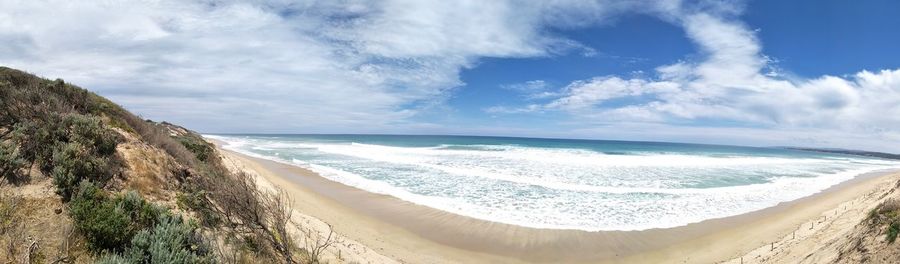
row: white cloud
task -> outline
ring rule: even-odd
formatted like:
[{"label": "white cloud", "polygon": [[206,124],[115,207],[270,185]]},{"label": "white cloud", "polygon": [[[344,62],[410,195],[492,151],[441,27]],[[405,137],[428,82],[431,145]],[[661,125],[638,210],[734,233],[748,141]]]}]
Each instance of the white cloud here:
[{"label": "white cloud", "polygon": [[543,106],[536,104],[531,104],[524,107],[511,108],[500,106],[495,106],[484,109],[485,112],[495,114],[508,114],[525,113],[529,113],[543,111]]},{"label": "white cloud", "polygon": [[557,97],[559,96],[559,93],[550,90],[552,86],[547,82],[543,80],[532,80],[526,82],[503,85],[499,86],[504,89],[513,91],[521,94],[524,99],[529,100],[536,100]]},{"label": "white cloud", "polygon": [[473,56],[508,57],[520,57],[541,55],[545,53],[547,44],[556,40],[537,34],[538,26],[533,14],[525,15],[530,10],[518,10],[518,7],[504,1],[472,1],[386,1],[368,6],[369,11],[363,17],[349,21],[337,30],[340,38],[358,45],[363,52],[390,58],[399,58],[436,57],[450,59],[463,59]]},{"label": "white cloud", "polygon": [[585,81],[576,81],[564,88],[564,97],[554,100],[546,105],[547,108],[560,109],[574,111],[578,111],[586,109],[590,109],[610,99],[619,98],[639,97],[646,94],[667,93],[677,92],[678,87],[674,83],[662,82],[651,82],[641,79],[631,79],[627,80],[616,77],[600,77]]},{"label": "white cloud", "polygon": [[501,86],[502,88],[515,91],[527,93],[535,92],[539,92],[547,89],[549,85],[546,81],[542,80],[532,80],[527,82],[505,85]]},{"label": "white cloud", "polygon": [[[780,74],[766,71],[774,68],[770,59],[761,53],[761,44],[752,30],[742,23],[722,15],[701,10],[687,11],[680,9],[669,12],[671,21],[683,27],[687,35],[699,48],[703,59],[695,62],[682,62],[658,67],[655,78],[635,78],[625,79],[615,76],[606,76],[571,82],[554,100],[542,105],[531,104],[524,107],[504,107],[493,113],[526,113],[558,110],[570,113],[581,121],[597,124],[612,124],[636,137],[641,133],[639,129],[626,129],[627,122],[640,122],[659,130],[654,132],[657,138],[671,139],[684,138],[684,134],[667,137],[663,131],[693,131],[702,133],[708,140],[717,137],[733,138],[739,142],[758,144],[806,144],[877,149],[897,151],[900,147],[875,143],[894,141],[900,128],[900,70],[862,71],[850,77],[825,76],[809,79],[782,79]],[[607,129],[594,129],[608,136],[618,133]],[[754,132],[741,135],[724,132],[728,130]],[[823,138],[819,141],[797,140],[801,138]],[[730,124],[736,128],[722,128],[720,123]],[[581,131],[593,131],[587,127]]]},{"label": "white cloud", "polygon": [[[866,142],[900,140],[900,80],[900,70],[863,71],[854,75],[783,79],[786,75],[764,53],[755,32],[737,19],[744,6],[738,1],[575,1],[419,1],[415,0],[361,1],[178,1],[172,0],[75,2],[58,0],[0,1],[0,64],[27,70],[52,78],[59,77],[99,92],[151,119],[166,119],[206,131],[260,132],[411,132],[424,127],[434,132],[442,127],[450,133],[463,133],[448,125],[415,122],[416,117],[435,111],[463,84],[458,74],[486,57],[515,58],[556,56],[565,52],[593,56],[603,52],[551,33],[555,30],[610,24],[622,13],[636,13],[654,16],[684,28],[686,36],[696,44],[701,58],[661,66],[649,77],[602,76],[575,81],[556,91],[540,80],[506,87],[524,93],[523,106],[499,106],[483,109],[491,114],[565,112],[580,124],[568,126],[571,135],[580,136],[603,130],[610,124],[621,124],[616,132],[640,134],[666,127],[673,131],[736,133],[720,126],[738,125],[758,138],[741,142],[770,142],[763,131],[789,139],[827,133],[847,139],[866,134]],[[826,144],[849,144],[853,142],[836,140]],[[683,137],[666,138],[661,131],[657,140]]]},{"label": "white cloud", "polygon": [[[409,119],[442,103],[460,86],[459,71],[471,67],[482,57],[538,57],[570,52],[590,53],[591,49],[576,42],[547,33],[550,26],[577,26],[582,22],[595,23],[629,8],[628,1],[561,1],[545,2],[493,1],[280,1],[178,1],[172,0],[75,2],[58,0],[0,1],[0,64],[33,72],[51,78],[62,78],[99,92],[150,118],[171,120],[205,131],[226,131],[245,130],[249,122],[260,132],[323,130],[333,132],[365,132],[361,128],[375,130],[417,125]],[[221,122],[219,116],[241,117],[231,122]]]}]

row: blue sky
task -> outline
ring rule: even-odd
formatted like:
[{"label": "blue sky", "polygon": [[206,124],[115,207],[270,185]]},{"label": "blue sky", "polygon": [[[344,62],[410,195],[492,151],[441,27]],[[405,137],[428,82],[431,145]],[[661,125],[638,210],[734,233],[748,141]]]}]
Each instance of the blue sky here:
[{"label": "blue sky", "polygon": [[900,34],[892,33],[890,29],[900,27],[900,20],[895,11],[900,9],[900,2],[884,0],[872,1],[768,1],[750,2],[743,19],[752,27],[760,29],[758,35],[764,42],[764,54],[778,58],[780,66],[802,76],[811,77],[829,74],[835,75],[852,74],[864,69],[873,70],[900,68],[900,53],[896,52],[894,47],[900,46]]},{"label": "blue sky", "polygon": [[898,1],[678,1],[563,0],[557,1],[227,1],[114,1],[86,3],[46,0],[42,1],[3,1],[0,9],[0,63],[52,78],[62,78],[102,94],[148,118],[171,121],[201,132],[458,134],[673,141],[749,145],[796,145],[900,151],[900,86],[899,17],[891,11],[900,10]]},{"label": "blue sky", "polygon": [[[757,35],[763,44],[763,53],[778,61],[772,65],[799,77],[811,78],[823,75],[843,75],[852,74],[864,70],[900,69],[900,34],[889,32],[895,28],[900,28],[900,17],[892,11],[900,10],[900,1],[782,1],[748,1],[746,9],[740,17],[751,29],[758,30]],[[554,31],[595,49],[602,54],[588,58],[577,52],[548,58],[526,59],[484,59],[479,66],[463,72],[461,78],[468,88],[461,91],[450,101],[451,105],[474,116],[483,108],[516,100],[516,92],[501,88],[506,85],[542,79],[555,86],[563,86],[574,80],[584,79],[599,75],[631,75],[635,72],[652,72],[656,67],[696,56],[696,49],[680,28],[650,15],[630,15],[618,19],[611,25],[571,30],[561,29]]]}]

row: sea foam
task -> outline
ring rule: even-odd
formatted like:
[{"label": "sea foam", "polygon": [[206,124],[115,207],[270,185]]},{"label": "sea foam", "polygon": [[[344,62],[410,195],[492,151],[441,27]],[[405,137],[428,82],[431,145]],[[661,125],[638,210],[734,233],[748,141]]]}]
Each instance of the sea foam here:
[{"label": "sea foam", "polygon": [[404,146],[402,136],[395,136],[395,142],[363,142],[365,138],[331,138],[311,137],[207,136],[227,143],[225,148],[256,157],[273,160],[310,169],[333,181],[453,213],[490,221],[538,228],[598,230],[639,230],[680,226],[705,220],[742,214],[811,195],[864,173],[897,168],[900,164],[893,161],[849,156],[802,153],[783,150],[727,149],[723,151],[689,146],[589,147],[571,146],[561,147],[542,142],[478,144],[444,143],[439,137],[423,146]]}]

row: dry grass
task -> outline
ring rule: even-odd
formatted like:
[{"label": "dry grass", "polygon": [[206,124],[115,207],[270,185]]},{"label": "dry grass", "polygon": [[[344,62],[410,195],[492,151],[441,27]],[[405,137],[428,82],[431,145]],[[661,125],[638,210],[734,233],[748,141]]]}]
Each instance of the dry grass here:
[{"label": "dry grass", "polygon": [[899,212],[900,212],[900,200],[894,199],[895,198],[890,198],[886,200],[879,206],[878,210],[882,213]]},{"label": "dry grass", "polygon": [[129,113],[122,113],[119,118],[125,121],[126,124],[146,142],[166,152],[182,165],[191,168],[196,168],[199,164],[193,153],[182,145],[171,138],[168,129],[154,123],[148,121]]},{"label": "dry grass", "polygon": [[[209,199],[217,214],[223,216],[224,234],[232,234],[240,239],[232,239],[228,247],[219,246],[219,252],[230,252],[226,254],[220,254],[220,260],[227,263],[241,263],[249,257],[255,261],[268,260],[265,262],[286,263],[324,263],[323,258],[327,250],[342,242],[329,224],[327,229],[316,229],[308,224],[292,221],[293,205],[287,194],[272,186],[260,186],[257,178],[244,172],[234,173],[218,173],[223,177],[202,183],[204,190],[210,191]],[[243,249],[250,252],[241,252],[233,250],[235,248]]]},{"label": "dry grass", "polygon": [[[9,189],[0,188],[0,247],[0,263],[92,263],[93,259],[87,250],[83,240],[74,231],[71,220],[63,211],[63,205],[57,196],[51,193],[43,197],[39,197],[32,194],[25,196],[13,192]],[[36,184],[49,186],[49,181],[43,181]]]},{"label": "dry grass", "polygon": [[288,231],[288,224],[292,211],[289,201],[282,193],[274,194],[266,192],[257,186],[254,178],[244,173],[221,173],[219,178],[204,178],[201,182],[202,189],[209,191],[210,204],[225,220],[224,225],[229,233],[242,237],[258,252],[268,255],[276,261],[284,263],[296,263],[300,262],[297,255],[299,249],[296,245],[295,240]]},{"label": "dry grass", "polygon": [[321,232],[309,227],[299,227],[302,234],[302,240],[305,247],[302,251],[303,258],[306,263],[312,263],[316,264],[322,262],[324,253],[335,244],[341,242],[333,230],[332,226],[329,223],[327,232]]},{"label": "dry grass", "polygon": [[900,220],[900,200],[893,198],[888,198],[881,203],[870,211],[868,216],[869,224],[874,226],[886,224]]},{"label": "dry grass", "polygon": [[158,149],[136,141],[120,144],[117,151],[125,162],[123,177],[117,183],[117,189],[121,189],[134,190],[149,200],[161,202],[170,202],[174,200],[174,192],[166,190],[172,190],[177,189],[178,183],[174,173],[179,166],[165,153]]}]

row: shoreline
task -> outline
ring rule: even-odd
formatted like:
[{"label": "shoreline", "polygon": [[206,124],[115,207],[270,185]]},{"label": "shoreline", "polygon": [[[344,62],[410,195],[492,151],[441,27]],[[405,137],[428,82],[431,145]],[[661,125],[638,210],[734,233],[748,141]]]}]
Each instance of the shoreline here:
[{"label": "shoreline", "polygon": [[[295,200],[295,210],[313,216],[333,225],[336,231],[369,247],[384,255],[402,262],[424,262],[433,263],[466,262],[472,263],[561,262],[584,263],[590,262],[629,263],[640,262],[645,263],[718,262],[740,257],[746,253],[775,241],[832,208],[862,195],[883,189],[876,187],[895,182],[900,176],[897,172],[858,176],[813,195],[760,210],[735,216],[708,220],[679,227],[633,231],[586,231],[531,228],[487,221],[454,214],[401,200],[387,195],[372,193],[329,180],[307,169],[278,162],[249,156],[223,148],[215,141],[219,151],[239,161],[291,195]],[[877,205],[858,203],[857,208]]]}]

